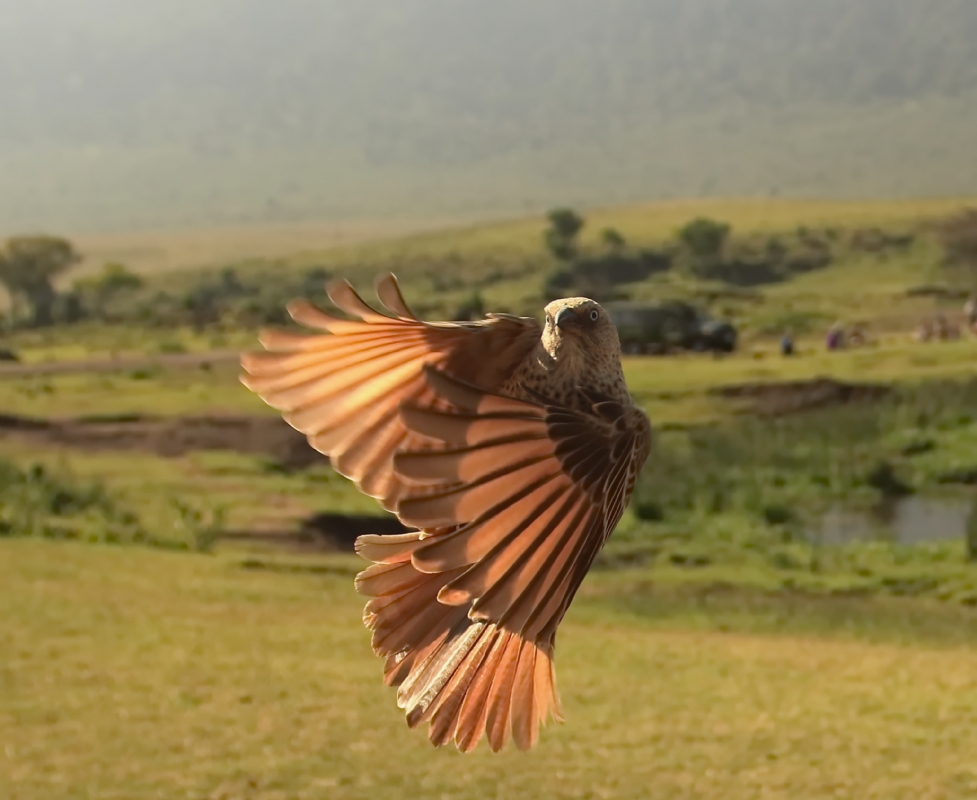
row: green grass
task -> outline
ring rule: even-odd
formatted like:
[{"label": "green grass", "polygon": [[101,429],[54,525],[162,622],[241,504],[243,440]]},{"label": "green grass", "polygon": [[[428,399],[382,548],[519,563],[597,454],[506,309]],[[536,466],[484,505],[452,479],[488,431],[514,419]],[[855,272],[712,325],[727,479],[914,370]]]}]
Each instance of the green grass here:
[{"label": "green grass", "polygon": [[[737,236],[790,234],[803,226],[813,231],[831,228],[841,232],[841,240],[857,228],[878,226],[888,231],[917,231],[917,241],[908,250],[884,254],[861,253],[844,243],[833,245],[835,260],[832,266],[745,292],[690,279],[680,268],[625,287],[634,299],[650,301],[677,296],[705,306],[715,315],[733,320],[741,330],[741,357],[715,362],[699,359],[680,365],[634,364],[628,372],[639,392],[652,382],[678,380],[684,387],[700,383],[699,372],[710,382],[826,372],[837,375],[874,373],[883,379],[947,374],[961,371],[971,349],[966,344],[922,349],[908,339],[919,318],[942,310],[958,317],[960,303],[909,295],[907,290],[924,285],[944,285],[961,277],[944,274],[939,247],[925,230],[927,221],[947,215],[964,204],[955,200],[860,203],[837,203],[776,200],[717,200],[616,207],[589,212],[583,245],[595,247],[598,234],[606,226],[616,227],[637,246],[655,246],[672,238],[679,225],[702,214],[730,221]],[[398,273],[409,301],[427,318],[444,318],[477,291],[488,309],[538,315],[543,304],[542,291],[545,275],[555,267],[542,248],[543,219],[527,218],[296,254],[273,260],[257,258],[234,265],[243,280],[256,281],[272,293],[259,301],[278,310],[290,296],[307,291],[298,288],[276,293],[271,289],[284,283],[300,287],[303,273],[314,266],[351,279],[370,300],[372,277],[388,269]],[[17,352],[24,363],[247,349],[256,346],[256,331],[228,321],[199,332],[185,326],[149,329],[134,322],[114,325],[84,324],[48,329],[19,331],[1,343]],[[833,320],[864,323],[880,347],[822,359],[808,358],[771,366],[768,358],[785,327],[794,328],[800,348],[812,355],[821,350],[824,331]],[[156,277],[140,303],[149,303],[155,289],[189,292],[203,273],[198,270]]]},{"label": "green grass", "polygon": [[[708,307],[712,313],[732,319],[740,328],[746,349],[768,342],[789,326],[801,337],[820,337],[832,320],[869,323],[872,336],[904,340],[920,317],[940,309],[959,313],[959,304],[906,295],[912,287],[946,283],[951,277],[941,268],[941,252],[927,225],[974,202],[963,198],[907,201],[836,202],[775,199],[730,199],[677,201],[590,209],[582,236],[583,248],[598,248],[601,230],[616,227],[634,246],[655,247],[674,239],[676,231],[693,217],[706,216],[730,222],[736,237],[794,236],[799,229],[834,232],[832,265],[778,284],[764,285],[745,293],[717,284],[693,280],[679,268],[625,288],[638,301],[680,297]],[[156,270],[146,266],[149,286],[132,308],[155,309],[154,292],[163,289],[178,299],[218,268],[232,266],[243,281],[256,281],[269,292],[262,302],[279,309],[302,282],[301,275],[314,267],[352,280],[369,298],[374,275],[391,269],[400,277],[407,299],[425,316],[443,319],[477,291],[488,309],[539,314],[545,277],[556,265],[543,249],[544,218],[526,217],[383,238],[378,228],[375,239],[315,248],[313,239],[298,237],[291,252],[279,231],[263,240],[260,230],[248,231],[243,240],[253,247],[249,257],[228,250],[224,257],[205,234],[171,236],[174,255]],[[27,362],[242,348],[253,342],[254,332],[228,323],[200,333],[178,325],[162,329],[145,328],[134,319],[124,325],[85,324],[38,331],[21,331],[3,341]],[[866,228],[916,233],[916,241],[909,249],[873,254],[856,249],[846,240],[853,231]],[[149,233],[141,250],[136,233],[130,235],[127,252],[152,256],[165,249],[166,236]]]},{"label": "green grass", "polygon": [[[536,216],[450,228],[390,239],[288,254],[274,260],[253,259],[240,263],[241,270],[272,274],[318,266],[335,270],[366,288],[379,270],[394,270],[409,289],[416,286],[419,304],[429,300],[429,283],[433,274],[450,284],[458,279],[467,286],[492,278],[481,290],[489,302],[512,304],[527,300],[526,291],[538,296],[542,275],[526,275],[524,271],[543,255],[543,232],[547,224],[545,218]],[[586,223],[580,237],[581,247],[599,247],[601,232],[608,227],[616,228],[630,244],[655,247],[671,240],[683,225],[695,217],[704,216],[729,222],[737,236],[789,233],[803,226],[812,230],[832,228],[842,232],[874,227],[908,232],[951,214],[973,202],[963,198],[920,200],[851,202],[732,198],[672,201],[583,209]],[[797,282],[801,292],[821,282],[824,275],[844,293],[857,285],[861,294],[882,276],[885,291],[934,275],[933,251],[923,245],[893,271],[892,258],[846,256],[844,269],[820,271]],[[166,276],[167,281],[192,278],[189,272]]]},{"label": "green grass", "polygon": [[[347,556],[301,558],[219,544],[210,557],[145,548],[42,541],[41,535],[0,539],[0,798],[384,798],[388,797],[679,798],[966,798],[977,792],[972,718],[977,708],[977,573],[960,540],[908,547],[878,541],[828,548],[806,541],[807,527],[827,505],[868,506],[880,497],[866,477],[882,461],[921,492],[933,492],[948,469],[977,468],[977,418],[973,417],[976,341],[920,346],[907,341],[908,323],[939,303],[906,297],[906,288],[942,280],[932,243],[923,241],[897,259],[852,254],[828,269],[762,289],[760,301],[720,297],[746,329],[745,347],[731,358],[625,359],[628,384],[657,427],[657,449],[627,514],[580,593],[561,633],[558,668],[569,724],[545,732],[537,753],[469,756],[431,750],[420,734],[408,732],[371,653],[351,578],[362,562]],[[202,451],[171,460],[136,452],[89,452],[5,438],[2,456],[23,469],[38,463],[65,486],[88,487],[114,509],[137,514],[147,542],[193,547],[199,535],[176,503],[208,514],[220,510],[228,530],[284,530],[315,510],[373,514],[378,506],[325,466],[286,476],[261,456]],[[238,383],[233,362],[202,368],[141,367],[97,374],[60,374],[0,380],[1,411],[40,417],[130,414],[275,414]],[[432,263],[456,258],[472,268],[441,299],[453,303],[479,285],[490,306],[537,302],[541,279],[520,260],[538,257],[540,220],[526,220],[288,258],[273,269],[298,270],[324,262],[362,280],[399,261],[411,300],[432,294]],[[799,225],[914,227],[922,217],[945,214],[955,203],[853,204],[720,201],[607,210],[589,215],[588,237],[609,223],[637,242],[655,244],[694,214],[722,217],[744,231],[781,231]],[[254,332],[83,326],[17,334],[13,343],[28,361],[253,347]],[[756,418],[746,400],[723,400],[711,390],[729,384],[820,378],[890,384],[889,400],[769,420]],[[877,347],[824,354],[818,332],[834,317],[871,320],[880,335]],[[805,319],[797,358],[781,359],[770,336]],[[679,278],[635,287],[640,296],[708,290]],[[97,514],[83,519],[87,540],[102,540]]]},{"label": "green grass", "polygon": [[207,514],[220,511],[227,530],[254,532],[288,532],[296,530],[299,520],[317,511],[358,514],[381,513],[375,501],[359,493],[351,483],[334,472],[326,464],[292,475],[283,474],[270,459],[223,451],[198,451],[179,458],[161,458],[150,453],[105,451],[93,452],[31,445],[14,440],[4,443],[4,456],[19,465],[41,464],[49,472],[66,480],[105,487],[116,504],[137,514],[150,533],[157,539],[188,543],[189,532],[182,522],[178,502]]},{"label": "green grass", "polygon": [[[797,358],[780,358],[774,342],[759,343],[737,354],[719,359],[695,354],[665,358],[624,358],[624,367],[630,389],[657,423],[700,422],[724,418],[737,409],[737,404],[718,401],[708,390],[721,386],[749,382],[773,382],[830,376],[840,380],[890,382],[911,384],[929,380],[973,377],[977,342],[972,339],[922,346],[902,337],[890,336],[874,347],[831,353],[824,352],[818,340],[801,340]],[[238,368],[232,361],[201,369],[170,369],[153,366],[108,373],[91,373],[5,378],[0,384],[0,408],[9,413],[39,416],[68,416],[133,413],[170,415],[200,413],[274,413],[237,382]],[[240,331],[234,339],[242,349],[259,349],[252,333]]]},{"label": "green grass", "polygon": [[777,607],[733,594],[714,604],[627,580],[589,580],[562,629],[557,664],[567,724],[547,729],[533,754],[435,751],[418,732],[407,731],[359,620],[363,600],[351,590],[356,559],[331,559],[304,573],[241,569],[240,559],[22,541],[0,542],[0,652],[0,725],[5,741],[0,763],[0,795],[16,800],[56,798],[337,798],[453,797],[612,798],[742,798],[968,798],[977,790],[972,754],[977,744],[977,660],[971,615],[906,600],[880,604],[856,599],[778,601]]},{"label": "green grass", "polygon": [[9,378],[0,383],[0,408],[9,413],[43,417],[64,417],[129,414],[172,415],[210,413],[275,413],[237,382],[238,368],[233,362],[216,365],[211,369],[164,369],[150,365],[145,368],[129,369],[113,373],[87,373]]},{"label": "green grass", "polygon": [[72,326],[21,330],[8,338],[10,347],[16,351],[21,362],[25,364],[119,358],[138,356],[154,357],[185,353],[201,353],[230,350],[254,346],[255,332],[246,330],[224,331],[195,331],[188,327],[153,329],[134,325],[114,324],[83,323]]},{"label": "green grass", "polygon": [[[918,492],[959,494],[942,485],[946,473],[977,469],[977,421],[973,414],[972,343],[964,342],[930,349],[943,358],[935,367],[910,372],[904,354],[876,358],[879,371],[858,363],[859,353],[768,360],[770,371],[760,374],[750,369],[757,361],[741,357],[716,362],[708,358],[628,360],[629,378],[637,396],[649,409],[657,429],[656,448],[640,480],[633,502],[600,563],[606,568],[642,564],[662,573],[705,584],[715,580],[779,591],[796,587],[818,592],[914,593],[955,603],[970,603],[977,595],[976,575],[966,561],[963,537],[918,547],[871,542],[824,550],[811,537],[821,513],[835,505],[867,509],[883,496],[871,475],[884,467]],[[178,458],[161,458],[149,453],[80,450],[12,438],[5,441],[5,454],[21,467],[40,462],[53,472],[103,484],[124,508],[138,509],[145,525],[157,539],[187,537],[176,501],[206,512],[223,511],[227,529],[256,531],[287,531],[312,512],[378,513],[377,505],[325,466],[285,475],[266,457],[227,452],[197,452]],[[9,410],[56,416],[90,413],[211,413],[230,410],[273,414],[236,383],[233,364],[219,371],[161,371],[150,377],[71,375],[11,381],[0,395]],[[831,363],[849,366],[845,378],[879,380],[901,373],[888,399],[767,419],[751,414],[747,400],[726,401],[708,392],[712,385],[751,379],[775,380],[818,375]],[[808,372],[795,372],[808,361]]]}]

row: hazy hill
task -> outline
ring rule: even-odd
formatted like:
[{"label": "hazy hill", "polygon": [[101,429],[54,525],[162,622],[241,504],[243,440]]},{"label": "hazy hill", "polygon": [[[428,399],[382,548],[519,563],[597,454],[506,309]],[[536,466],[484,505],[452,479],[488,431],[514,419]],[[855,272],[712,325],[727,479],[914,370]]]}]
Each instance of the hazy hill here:
[{"label": "hazy hill", "polygon": [[970,0],[524,0],[373,0],[293,0],[275,4],[262,0],[48,0],[44,3],[0,0],[0,230],[30,227],[118,228],[306,218],[519,211],[563,200],[588,204],[680,195],[747,194],[896,195],[966,193],[977,190],[977,5]]}]

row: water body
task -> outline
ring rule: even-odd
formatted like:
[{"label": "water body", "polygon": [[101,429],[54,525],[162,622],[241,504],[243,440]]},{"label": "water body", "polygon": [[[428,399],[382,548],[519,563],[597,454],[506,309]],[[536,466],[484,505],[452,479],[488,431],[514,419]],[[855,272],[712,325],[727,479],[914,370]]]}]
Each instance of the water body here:
[{"label": "water body", "polygon": [[841,545],[857,541],[880,541],[903,545],[909,545],[967,539],[968,528],[977,533],[977,497],[927,497],[913,496],[885,500],[868,511],[859,511],[837,506],[832,508],[807,531],[811,542],[826,545]]}]

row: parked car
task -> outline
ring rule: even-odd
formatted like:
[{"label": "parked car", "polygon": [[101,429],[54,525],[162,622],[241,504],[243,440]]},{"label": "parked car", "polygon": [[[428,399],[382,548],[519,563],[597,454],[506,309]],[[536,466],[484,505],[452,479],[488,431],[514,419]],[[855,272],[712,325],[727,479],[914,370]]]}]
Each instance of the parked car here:
[{"label": "parked car", "polygon": [[630,355],[643,354],[659,354],[677,350],[690,350],[702,352],[731,352],[735,350],[737,341],[737,331],[730,323],[716,320],[690,304],[679,301],[671,301],[658,304],[614,303],[609,305],[608,312],[618,330],[623,352]]}]

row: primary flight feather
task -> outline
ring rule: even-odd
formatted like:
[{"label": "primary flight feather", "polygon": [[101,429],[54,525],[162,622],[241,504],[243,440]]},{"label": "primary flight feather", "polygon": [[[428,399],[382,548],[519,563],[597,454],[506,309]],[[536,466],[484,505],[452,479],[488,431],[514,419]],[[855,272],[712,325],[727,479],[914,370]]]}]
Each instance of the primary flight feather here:
[{"label": "primary flight feather", "polygon": [[627,392],[616,329],[598,303],[585,298],[560,299],[546,306],[543,326],[534,319],[500,314],[475,322],[423,322],[410,311],[392,274],[375,283],[383,314],[368,306],[345,280],[328,284],[328,297],[347,317],[331,315],[302,300],[289,305],[295,322],[322,333],[263,332],[259,340],[267,351],[242,355],[243,383],[272,406],[344,475],[415,531],[403,534],[360,536],[356,552],[373,563],[356,577],[356,589],[371,598],[363,613],[375,653],[385,658],[385,683],[399,687],[397,698],[411,728],[428,721],[430,741],[471,751],[485,735],[496,752],[511,738],[520,749],[532,748],[547,717],[561,718],[553,666],[556,629],[589,568],[622,515],[651,446],[651,425]]}]

